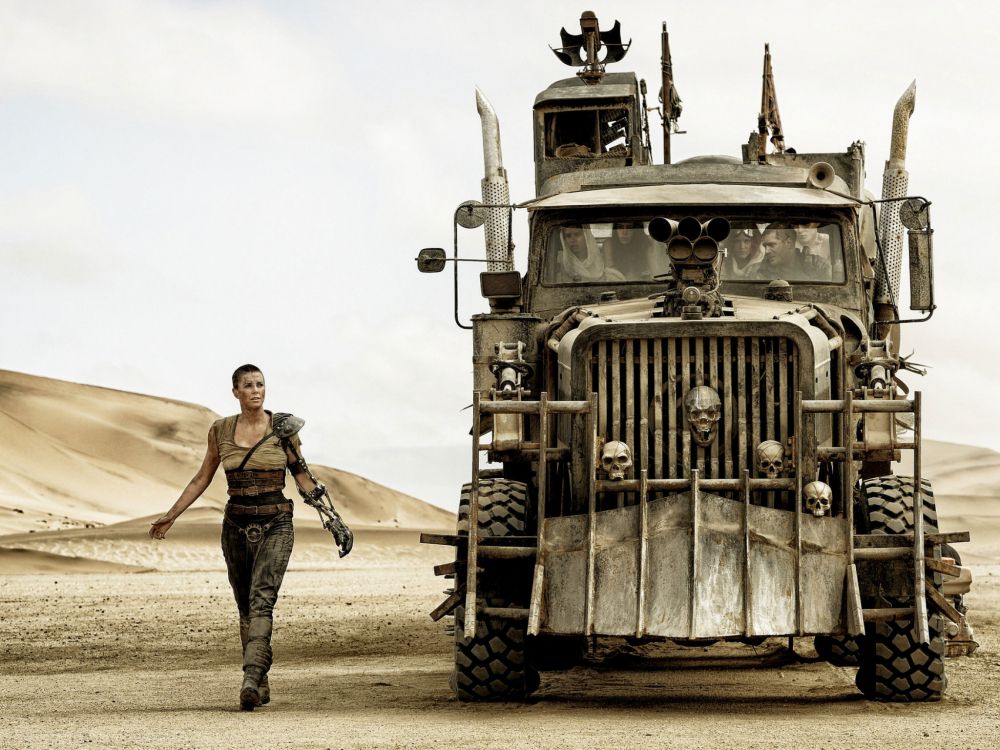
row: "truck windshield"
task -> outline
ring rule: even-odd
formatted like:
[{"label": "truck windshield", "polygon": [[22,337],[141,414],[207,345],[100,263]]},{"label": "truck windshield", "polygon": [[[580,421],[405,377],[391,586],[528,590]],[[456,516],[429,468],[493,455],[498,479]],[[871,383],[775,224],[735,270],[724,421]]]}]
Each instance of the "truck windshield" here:
[{"label": "truck windshield", "polygon": [[[758,282],[764,283],[777,279],[803,283],[836,283],[844,281],[844,260],[840,226],[827,220],[807,220],[761,222],[753,219],[731,219],[732,232],[720,245],[718,265],[723,281]],[[564,222],[551,228],[547,238],[544,269],[545,284],[561,284],[649,282],[670,271],[665,246],[648,235],[648,220],[616,220],[603,222]]]}]

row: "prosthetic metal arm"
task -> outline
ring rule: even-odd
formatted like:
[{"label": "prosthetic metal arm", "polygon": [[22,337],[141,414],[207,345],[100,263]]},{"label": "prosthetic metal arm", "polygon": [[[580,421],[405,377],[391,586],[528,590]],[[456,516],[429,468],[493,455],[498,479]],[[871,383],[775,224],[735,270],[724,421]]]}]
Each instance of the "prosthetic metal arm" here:
[{"label": "prosthetic metal arm", "polygon": [[[316,509],[326,529],[333,534],[341,558],[347,555],[353,547],[354,535],[336,510],[326,487],[316,478],[290,438],[299,431],[305,421],[290,414],[273,414],[274,430],[283,444],[289,448],[296,460],[289,467],[300,495],[306,504]],[[314,483],[315,489],[310,492],[303,489],[295,475],[304,471]]]}]

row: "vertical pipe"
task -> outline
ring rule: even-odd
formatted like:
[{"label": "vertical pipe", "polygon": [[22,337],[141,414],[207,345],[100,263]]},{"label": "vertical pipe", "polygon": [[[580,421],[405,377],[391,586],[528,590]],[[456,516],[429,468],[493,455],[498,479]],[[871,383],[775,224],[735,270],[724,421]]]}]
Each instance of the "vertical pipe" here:
[{"label": "vertical pipe", "polygon": [[664,408],[663,389],[663,340],[657,337],[653,342],[653,438],[654,468],[653,477],[658,478],[665,478],[663,462],[664,445],[663,426],[663,412]]},{"label": "vertical pipe", "polygon": [[539,447],[537,476],[538,480],[537,501],[537,546],[540,553],[546,509],[547,489],[547,466],[548,460],[547,456],[548,444],[548,405],[547,392],[543,391],[539,397]]},{"label": "vertical pipe", "polygon": [[853,489],[855,472],[853,455],[855,430],[853,425],[854,417],[853,392],[845,387],[845,411],[842,415],[843,432],[843,444],[845,448],[845,460],[843,466],[843,474],[845,487],[843,489],[843,501],[845,508],[847,530],[850,540],[848,547],[848,565],[854,565],[854,552]]},{"label": "vertical pipe", "polygon": [[[779,439],[775,431],[776,427],[774,416],[776,400],[781,396],[775,392],[774,381],[775,355],[776,343],[774,338],[762,340],[764,367],[764,386],[761,392],[761,409],[763,413],[761,418],[762,440],[769,439]],[[777,493],[773,491],[767,491],[767,505],[772,508],[776,507],[776,499]]]},{"label": "vertical pipe", "polygon": [[596,451],[597,437],[595,416],[597,407],[597,396],[592,394],[590,407],[587,420],[588,428],[587,464],[588,490],[588,534],[585,611],[585,622],[584,635],[589,636],[593,635],[595,575],[596,529],[596,487],[595,483],[596,465]]},{"label": "vertical pipe", "polygon": [[915,391],[913,405],[914,421],[914,491],[913,502],[914,552],[913,556],[915,572],[914,593],[914,612],[919,640],[923,643],[930,643],[930,638],[925,589],[925,562],[923,509],[921,452],[921,391]]},{"label": "vertical pipe", "polygon": [[[638,452],[639,447],[635,439],[635,394],[634,371],[634,341],[631,337],[625,340],[625,357],[624,361],[625,377],[625,400],[624,407],[625,411],[624,440],[632,450]],[[618,493],[617,502],[619,508],[623,506],[626,493]]]},{"label": "vertical pipe", "polygon": [[750,501],[751,495],[749,469],[744,469],[742,473],[743,521],[743,550],[744,554],[743,577],[743,606],[744,634],[753,636],[752,623],[752,603],[750,561]]},{"label": "vertical pipe", "polygon": [[605,429],[605,435],[610,434],[610,440],[622,440],[620,422],[621,394],[621,377],[620,340],[613,340],[609,342],[612,351],[611,360],[611,380],[610,395],[612,400],[611,411],[611,429],[609,434]]},{"label": "vertical pipe", "polygon": [[666,375],[667,407],[666,414],[668,434],[668,456],[669,464],[667,476],[671,478],[680,478],[687,475],[679,467],[679,459],[680,451],[678,431],[682,420],[678,414],[677,400],[678,367],[677,348],[682,338],[672,338],[665,341],[667,349],[667,370]]},{"label": "vertical pipe", "polygon": [[541,591],[544,581],[543,552],[543,535],[546,512],[547,486],[548,407],[547,392],[543,391],[539,397],[539,444],[537,505],[536,558],[529,611],[528,635],[538,635],[540,622]]},{"label": "vertical pipe", "polygon": [[[885,303],[898,298],[903,249],[903,228],[900,218],[900,201],[891,201],[881,205],[878,230],[885,259],[885,264],[888,276],[882,271],[881,264],[877,269],[876,302]],[[890,157],[884,166],[882,200],[904,197],[908,190],[908,175],[905,164],[909,120],[915,108],[915,80],[901,96],[894,109]]]},{"label": "vertical pipe", "polygon": [[637,602],[637,618],[636,637],[641,639],[645,634],[645,598],[648,557],[648,500],[647,471],[644,467],[640,474],[639,501],[640,509],[639,560]]},{"label": "vertical pipe", "polygon": [[796,391],[795,398],[796,432],[795,511],[795,573],[796,577],[795,606],[796,632],[800,636],[804,634],[804,614],[802,604],[802,501],[803,483],[802,460],[802,447],[798,437],[801,433],[802,395],[801,391]]},{"label": "vertical pipe", "polygon": [[690,471],[691,481],[692,540],[690,565],[691,577],[691,588],[689,622],[689,637],[696,638],[697,611],[700,601],[699,593],[700,585],[699,545],[698,543],[700,526],[699,522],[700,506],[699,471],[695,468]]},{"label": "vertical pipe", "polygon": [[479,501],[478,493],[480,446],[480,408],[481,396],[479,392],[474,391],[472,442],[473,447],[472,474],[469,508],[469,524],[467,545],[466,598],[464,616],[464,634],[467,639],[473,638],[476,630],[477,610],[477,587],[478,543],[479,525],[478,521]]},{"label": "vertical pipe", "polygon": [[[753,464],[753,458],[756,445],[750,445],[748,441],[748,428],[746,394],[746,364],[747,366],[745,340],[741,336],[737,341],[737,351],[735,365],[737,373],[737,399],[738,403],[737,412],[738,448],[735,453],[741,467],[748,468]],[[744,455],[748,463],[743,465]]]},{"label": "vertical pipe", "polygon": [[[708,366],[706,376],[706,384],[716,390],[720,395],[721,401],[723,393],[718,373],[718,343],[715,337],[708,339]],[[719,468],[720,455],[723,451],[724,441],[718,433],[718,425],[716,438],[708,448],[709,466],[711,473],[707,476],[714,477],[720,477]],[[722,400],[722,408],[725,409],[725,402]]]},{"label": "vertical pipe", "polygon": [[[610,434],[608,427],[608,405],[609,391],[607,385],[607,369],[608,363],[607,352],[607,348],[611,343],[607,341],[598,341],[596,344],[598,351],[598,375],[597,392],[600,398],[599,407],[598,429],[600,434]],[[612,398],[614,394],[610,394]]]},{"label": "vertical pipe", "polygon": [[723,406],[723,449],[724,465],[719,468],[727,478],[738,476],[739,468],[738,462],[741,451],[733,447],[733,421],[734,399],[732,377],[732,349],[730,337],[724,337],[723,341],[722,360],[722,390],[721,395]]},{"label": "vertical pipe", "polygon": [[480,113],[484,154],[485,176],[481,183],[483,203],[488,205],[485,226],[487,265],[487,271],[501,271],[513,269],[510,240],[509,191],[506,172],[502,165],[502,157],[500,143],[499,124],[495,111],[478,86],[476,92],[477,109]]},{"label": "vertical pipe", "polygon": [[749,405],[751,426],[751,443],[747,455],[754,456],[757,447],[762,440],[761,435],[761,421],[762,401],[760,389],[761,374],[760,369],[760,342],[758,338],[752,338],[750,344],[750,354],[749,371],[750,401]]},{"label": "vertical pipe", "polygon": [[638,405],[638,438],[637,442],[641,463],[641,469],[648,471],[650,463],[649,458],[649,433],[650,423],[648,410],[650,402],[648,389],[649,339],[639,339],[639,360],[638,364],[639,372]]},{"label": "vertical pipe", "polygon": [[[691,378],[691,360],[690,351],[692,347],[691,338],[685,337],[677,339],[681,349],[680,357],[681,375],[681,388],[679,394],[681,405],[693,386]],[[683,462],[679,476],[687,476],[693,466],[691,447],[691,432],[682,421],[683,417],[678,415],[679,430],[683,430],[681,434]]]}]

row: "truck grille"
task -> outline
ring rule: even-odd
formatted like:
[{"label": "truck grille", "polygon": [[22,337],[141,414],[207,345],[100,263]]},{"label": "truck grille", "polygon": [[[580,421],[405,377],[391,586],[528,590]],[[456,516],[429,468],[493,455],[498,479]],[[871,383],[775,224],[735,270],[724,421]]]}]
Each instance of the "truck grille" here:
[{"label": "truck grille", "polygon": [[[693,467],[705,478],[740,478],[745,467],[755,477],[755,447],[768,438],[785,443],[794,431],[794,393],[799,389],[797,352],[793,342],[783,337],[684,337],[599,340],[592,345],[589,389],[599,397],[598,434],[606,440],[624,440],[632,448],[636,474],[646,468],[650,478],[676,478],[687,476]],[[709,447],[702,448],[692,440],[683,400],[691,388],[701,385],[707,385],[717,392],[723,404],[715,438]],[[768,492],[753,501],[776,507],[791,507],[793,499],[780,492]]]}]

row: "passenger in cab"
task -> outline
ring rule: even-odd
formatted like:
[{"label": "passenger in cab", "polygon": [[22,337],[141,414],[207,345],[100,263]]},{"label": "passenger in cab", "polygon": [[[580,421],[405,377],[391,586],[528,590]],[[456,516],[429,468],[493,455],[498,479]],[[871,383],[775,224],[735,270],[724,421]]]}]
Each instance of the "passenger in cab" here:
[{"label": "passenger in cab", "polygon": [[563,226],[560,231],[561,248],[559,254],[559,280],[565,282],[624,281],[625,277],[622,273],[608,266],[589,228],[581,224]]},{"label": "passenger in cab", "polygon": [[840,278],[842,274],[840,258],[838,254],[832,254],[830,238],[827,234],[820,232],[818,222],[796,225],[797,246],[804,255],[811,255],[821,258],[830,263],[834,278]]},{"label": "passenger in cab", "polygon": [[763,260],[764,254],[759,233],[754,228],[734,229],[727,242],[727,253],[722,265],[722,278],[728,280],[737,280],[751,278],[750,274],[752,269]]},{"label": "passenger in cab", "polygon": [[609,267],[621,273],[625,279],[634,281],[651,279],[656,274],[666,273],[667,269],[665,254],[646,233],[641,222],[618,221],[613,224],[611,236],[605,241],[603,249],[605,258]]}]

